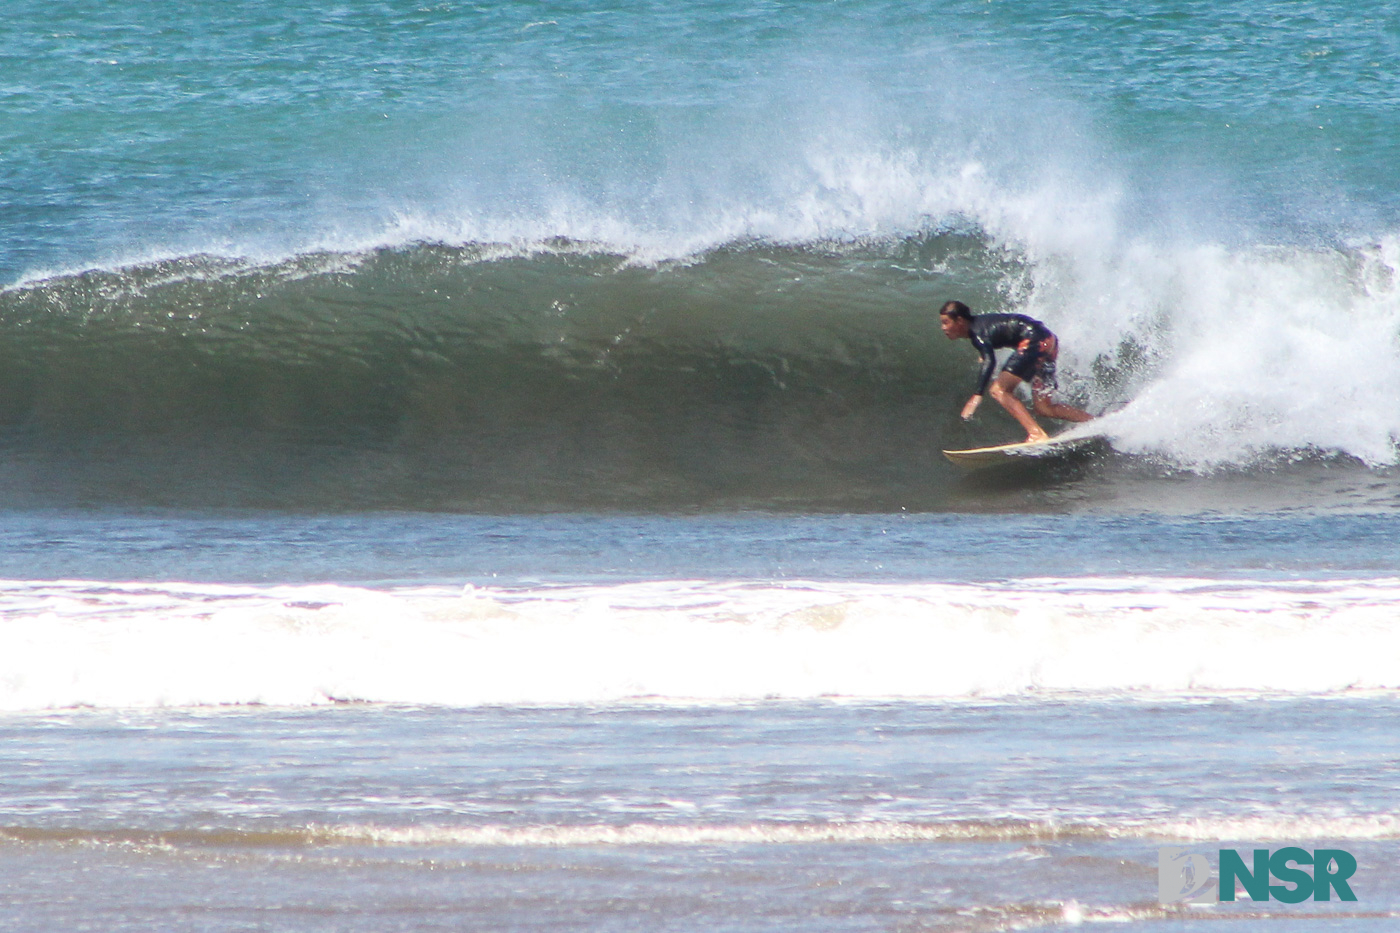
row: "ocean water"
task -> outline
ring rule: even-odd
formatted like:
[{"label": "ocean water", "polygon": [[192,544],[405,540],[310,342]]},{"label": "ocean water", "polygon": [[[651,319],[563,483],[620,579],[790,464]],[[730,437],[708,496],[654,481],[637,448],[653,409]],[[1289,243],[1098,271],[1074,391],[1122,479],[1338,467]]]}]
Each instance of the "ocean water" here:
[{"label": "ocean water", "polygon": [[[1391,930],[1400,916],[1400,634],[1400,4],[839,0],[825,4],[234,0],[219,4],[6,1],[0,45],[0,930],[781,930],[1000,931],[1111,923],[1124,930]],[[961,473],[940,451],[1015,439],[1017,427],[993,406],[960,423],[977,358],[939,333],[935,310],[947,299],[1040,317],[1061,337],[1061,396],[1100,415],[1104,442],[1069,458]],[[1204,854],[1292,846],[1354,855],[1353,901],[1160,903],[1161,848]]]}]

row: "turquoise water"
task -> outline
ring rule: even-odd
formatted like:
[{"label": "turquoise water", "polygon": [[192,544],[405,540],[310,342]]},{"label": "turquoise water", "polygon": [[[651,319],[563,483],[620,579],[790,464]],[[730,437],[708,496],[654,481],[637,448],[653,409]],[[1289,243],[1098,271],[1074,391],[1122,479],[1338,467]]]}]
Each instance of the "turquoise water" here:
[{"label": "turquoise water", "polygon": [[[1392,4],[1260,4],[881,3],[864,1],[824,4],[376,4],[232,3],[195,11],[181,4],[11,3],[0,39],[5,117],[0,127],[9,216],[2,277],[195,251],[281,255],[312,246],[357,246],[421,235],[451,239],[576,238],[661,245],[668,252],[743,236],[858,236],[940,222],[907,203],[892,177],[902,164],[984,159],[1011,196],[1058,174],[1090,198],[1121,185],[1134,227],[1251,241],[1392,233],[1396,222],[1396,154],[1391,129],[1400,13]],[[876,162],[864,183],[819,177],[822,157]],[[805,213],[791,196],[814,200],[820,213]]]},{"label": "turquoise water", "polygon": [[[1390,929],[1395,919],[1397,611],[1400,600],[1400,117],[1400,4],[985,2],[684,3],[236,2],[209,4],[8,1],[0,30],[0,788],[0,930],[1010,930],[1106,921],[1134,930]],[[1061,337],[1061,395],[1102,416],[1103,443],[1070,459],[983,475],[959,473],[940,450],[1013,440],[1018,429],[994,409],[960,423],[977,360],[938,332],[932,311],[947,299],[1040,317]],[[1358,856],[1357,903],[1186,908],[1157,903],[1159,846],[1204,851],[1337,846]]]},{"label": "turquoise water", "polygon": [[[1395,492],[1400,266],[1390,60],[1400,14],[1390,7],[954,3],[927,7],[863,2],[810,5],[367,4],[342,7],[245,3],[204,10],[14,4],[3,28],[5,115],[0,130],[7,221],[0,276],[0,429],[7,499],[27,506],[122,505],[484,510],[625,508],[1004,509],[1001,492],[960,487],[938,450],[1008,440],[1016,429],[996,411],[968,429],[952,417],[968,388],[969,354],[940,339],[929,312],[948,297],[1040,317],[1062,336],[1065,397],[1098,413],[1117,453],[1018,499],[1016,509],[1128,496],[1148,508],[1174,508],[1167,476],[1260,475],[1240,500],[1276,509],[1317,487],[1323,508],[1392,508]],[[1200,507],[1231,507],[1206,483]]]}]

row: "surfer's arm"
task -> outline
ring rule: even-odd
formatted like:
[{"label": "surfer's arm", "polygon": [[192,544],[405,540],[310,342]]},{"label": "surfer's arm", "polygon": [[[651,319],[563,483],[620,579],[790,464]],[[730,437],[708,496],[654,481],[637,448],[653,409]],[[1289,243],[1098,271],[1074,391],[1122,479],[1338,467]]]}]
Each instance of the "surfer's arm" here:
[{"label": "surfer's arm", "polygon": [[[974,397],[978,398],[985,395],[992,380],[996,364],[995,351],[989,342],[981,341],[974,338],[972,342],[981,357],[981,368]],[[970,405],[974,410],[976,406],[969,402]]]},{"label": "surfer's arm", "polygon": [[981,357],[981,368],[976,391],[968,400],[963,407],[961,413],[962,420],[966,421],[971,419],[979,406],[991,380],[996,364],[995,352],[989,341],[980,338],[975,333],[969,335],[971,342]]}]

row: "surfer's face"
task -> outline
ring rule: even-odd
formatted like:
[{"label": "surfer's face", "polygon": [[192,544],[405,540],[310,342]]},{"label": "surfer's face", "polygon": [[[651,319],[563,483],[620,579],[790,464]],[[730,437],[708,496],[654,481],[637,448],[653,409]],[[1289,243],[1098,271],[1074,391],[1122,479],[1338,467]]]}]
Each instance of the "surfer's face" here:
[{"label": "surfer's face", "polygon": [[953,340],[965,338],[969,333],[969,326],[966,319],[947,315],[940,315],[940,325],[943,332],[948,339]]}]

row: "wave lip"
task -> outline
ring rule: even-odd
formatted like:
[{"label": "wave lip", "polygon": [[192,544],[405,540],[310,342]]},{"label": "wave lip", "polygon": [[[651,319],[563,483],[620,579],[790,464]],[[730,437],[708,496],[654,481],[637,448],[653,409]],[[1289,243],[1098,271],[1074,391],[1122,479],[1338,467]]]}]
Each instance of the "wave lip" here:
[{"label": "wave lip", "polygon": [[228,705],[312,706],[351,702],[444,706],[616,704],[641,701],[703,704],[831,697],[886,699],[1120,695],[1309,694],[1400,690],[1400,638],[1394,624],[1400,579],[1258,582],[1102,578],[986,584],[742,584],[686,581],[526,590],[426,587],[380,590],[330,585],[257,587],[17,581],[0,587],[8,618],[0,633],[0,708],[12,710]]}]

